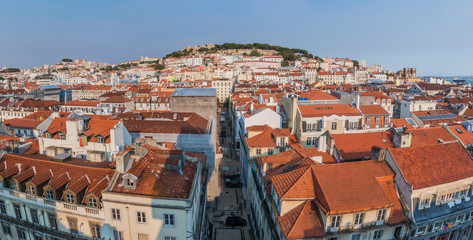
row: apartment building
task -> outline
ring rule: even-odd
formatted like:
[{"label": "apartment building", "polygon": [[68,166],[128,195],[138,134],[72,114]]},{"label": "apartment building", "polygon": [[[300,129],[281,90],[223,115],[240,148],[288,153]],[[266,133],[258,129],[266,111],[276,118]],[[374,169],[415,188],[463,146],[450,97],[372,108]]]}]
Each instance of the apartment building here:
[{"label": "apartment building", "polygon": [[385,159],[387,163],[396,174],[394,178],[400,198],[403,203],[410,221],[409,239],[472,239],[471,233],[473,221],[473,208],[471,183],[473,179],[473,159],[464,147],[458,142],[440,143],[433,145],[414,147],[407,146],[400,148],[386,150]]},{"label": "apartment building", "polygon": [[202,220],[205,207],[205,193],[204,189],[206,176],[205,171],[205,164],[206,158],[204,154],[200,153],[185,152],[177,149],[166,149],[154,144],[150,144],[145,141],[140,146],[134,145],[129,149],[120,152],[117,158],[117,177],[103,193],[103,207],[105,214],[105,221],[109,226],[109,235],[117,239],[161,239],[165,240],[174,239],[199,239],[201,235]]},{"label": "apartment building", "polygon": [[2,227],[0,234],[2,239],[10,240],[45,239],[49,240],[62,239],[111,239],[107,229],[108,225],[104,222],[106,214],[103,210],[101,193],[114,177],[115,171],[108,166],[82,162],[76,159],[65,159],[61,162],[53,161],[53,159],[42,157],[30,157],[6,154],[2,152],[0,158],[0,220]]},{"label": "apartment building", "polygon": [[331,133],[351,133],[362,132],[364,127],[363,122],[363,116],[358,109],[346,104],[322,104],[320,105],[298,105],[297,110],[293,124],[294,131],[297,138],[302,145],[306,147],[312,147],[317,145],[318,141],[318,137],[327,131]]},{"label": "apartment building", "polygon": [[[407,235],[407,217],[403,214],[402,206],[398,198],[393,180],[394,174],[385,162],[376,160],[357,162],[334,164],[329,155],[322,152],[306,153],[302,159],[275,166],[270,169],[264,167],[269,160],[258,160],[253,173],[256,187],[253,188],[253,201],[251,206],[253,230],[258,239],[345,239],[349,240],[360,239],[400,239]],[[274,154],[274,160],[279,159]]]},{"label": "apartment building", "polygon": [[233,89],[233,81],[230,79],[226,79],[220,78],[222,79],[213,79],[211,82],[212,89],[213,88],[215,88],[217,92],[217,98],[220,103],[224,103],[227,99],[229,99],[231,93]]},{"label": "apartment building", "polygon": [[106,120],[83,115],[78,118],[65,118],[52,116],[47,120],[38,126],[38,136],[40,153],[56,158],[74,157],[86,159],[95,162],[112,161],[114,155],[121,151],[127,145],[131,145],[131,135],[120,120]]}]

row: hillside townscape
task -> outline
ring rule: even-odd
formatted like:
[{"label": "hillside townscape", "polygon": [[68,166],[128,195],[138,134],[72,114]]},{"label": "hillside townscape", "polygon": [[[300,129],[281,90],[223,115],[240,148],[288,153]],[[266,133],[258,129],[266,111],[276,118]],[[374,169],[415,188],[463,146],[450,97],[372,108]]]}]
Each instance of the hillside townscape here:
[{"label": "hillside townscape", "polygon": [[467,80],[436,77],[419,77],[415,66],[386,70],[378,63],[340,57],[324,57],[304,50],[266,44],[210,43],[187,47],[160,57],[144,57],[115,64],[65,57],[57,63],[28,68],[3,67],[0,72],[0,239],[107,239],[172,240],[195,239],[318,239],[322,240],[401,239],[471,239],[473,216],[472,184],[473,180],[473,90]]}]

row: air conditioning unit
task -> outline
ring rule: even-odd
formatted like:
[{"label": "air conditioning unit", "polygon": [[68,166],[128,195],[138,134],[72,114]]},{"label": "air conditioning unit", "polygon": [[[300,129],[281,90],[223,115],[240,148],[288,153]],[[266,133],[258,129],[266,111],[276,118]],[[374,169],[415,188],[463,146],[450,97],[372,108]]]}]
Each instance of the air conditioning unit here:
[{"label": "air conditioning unit", "polygon": [[375,224],[377,226],[385,224],[384,223],[384,221],[377,221]]},{"label": "air conditioning unit", "polygon": [[330,227],[330,232],[338,232],[339,231],[339,227],[332,227],[331,229]]}]

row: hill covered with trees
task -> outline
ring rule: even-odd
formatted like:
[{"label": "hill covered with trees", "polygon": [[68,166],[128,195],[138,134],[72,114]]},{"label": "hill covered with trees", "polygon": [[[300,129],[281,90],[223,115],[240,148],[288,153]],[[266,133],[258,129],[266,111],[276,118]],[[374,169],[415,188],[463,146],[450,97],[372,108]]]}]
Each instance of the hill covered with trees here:
[{"label": "hill covered with trees", "polygon": [[197,51],[185,49],[180,51],[176,51],[166,55],[165,58],[174,57],[178,57],[189,56],[197,53],[212,52],[216,52],[222,50],[227,50],[242,49],[247,50],[251,49],[256,51],[252,51],[250,55],[256,55],[260,53],[256,50],[271,50],[276,51],[278,55],[280,55],[287,61],[294,61],[300,59],[301,57],[314,58],[318,60],[322,60],[317,56],[315,56],[306,50],[294,48],[290,48],[273,45],[262,43],[252,43],[248,44],[230,43],[225,43],[221,44],[215,44],[215,47],[209,49],[204,47],[199,48]]}]

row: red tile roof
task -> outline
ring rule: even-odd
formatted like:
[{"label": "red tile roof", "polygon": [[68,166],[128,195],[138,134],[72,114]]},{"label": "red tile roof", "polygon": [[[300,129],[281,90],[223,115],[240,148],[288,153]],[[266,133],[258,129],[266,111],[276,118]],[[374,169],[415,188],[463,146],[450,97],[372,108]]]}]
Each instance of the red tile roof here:
[{"label": "red tile roof", "polygon": [[473,176],[473,159],[465,149],[457,142],[452,143],[440,144],[416,147],[402,148],[391,148],[389,149],[406,182],[412,185],[414,189],[420,189],[461,180]]},{"label": "red tile roof", "polygon": [[391,201],[388,195],[379,184],[380,177],[395,176],[385,161],[370,160],[369,161],[351,162],[347,163],[324,165],[316,165],[312,166],[316,182],[316,200],[318,204],[327,215],[366,211],[376,209],[391,207],[396,203]]},{"label": "red tile roof", "polygon": [[358,109],[354,108],[347,104],[322,104],[320,105],[299,105],[298,107],[302,115],[302,117],[307,118],[327,116],[335,115],[340,116],[344,115],[345,116],[362,116]]},{"label": "red tile roof", "polygon": [[300,94],[299,97],[302,98],[307,98],[307,100],[339,100],[338,98],[322,91],[318,90],[310,90],[312,91],[305,92]]},{"label": "red tile roof", "polygon": [[383,107],[379,105],[374,105],[375,104],[371,105],[363,105],[359,106],[359,108],[362,114],[365,115],[389,115],[389,111],[388,113]]},{"label": "red tile roof", "polygon": [[324,227],[316,205],[315,206],[314,202],[309,200],[304,202],[282,216],[277,219],[280,226],[286,239],[295,239],[312,238],[324,236],[326,235],[323,229]]},{"label": "red tile roof", "polygon": [[361,159],[367,156],[371,156],[371,151],[373,146],[378,146],[384,148],[394,147],[394,144],[392,143],[393,135],[390,131],[384,131],[382,132],[361,133],[343,134],[333,134],[331,135],[335,142],[336,147],[340,154],[340,161],[352,160],[357,159]]}]

